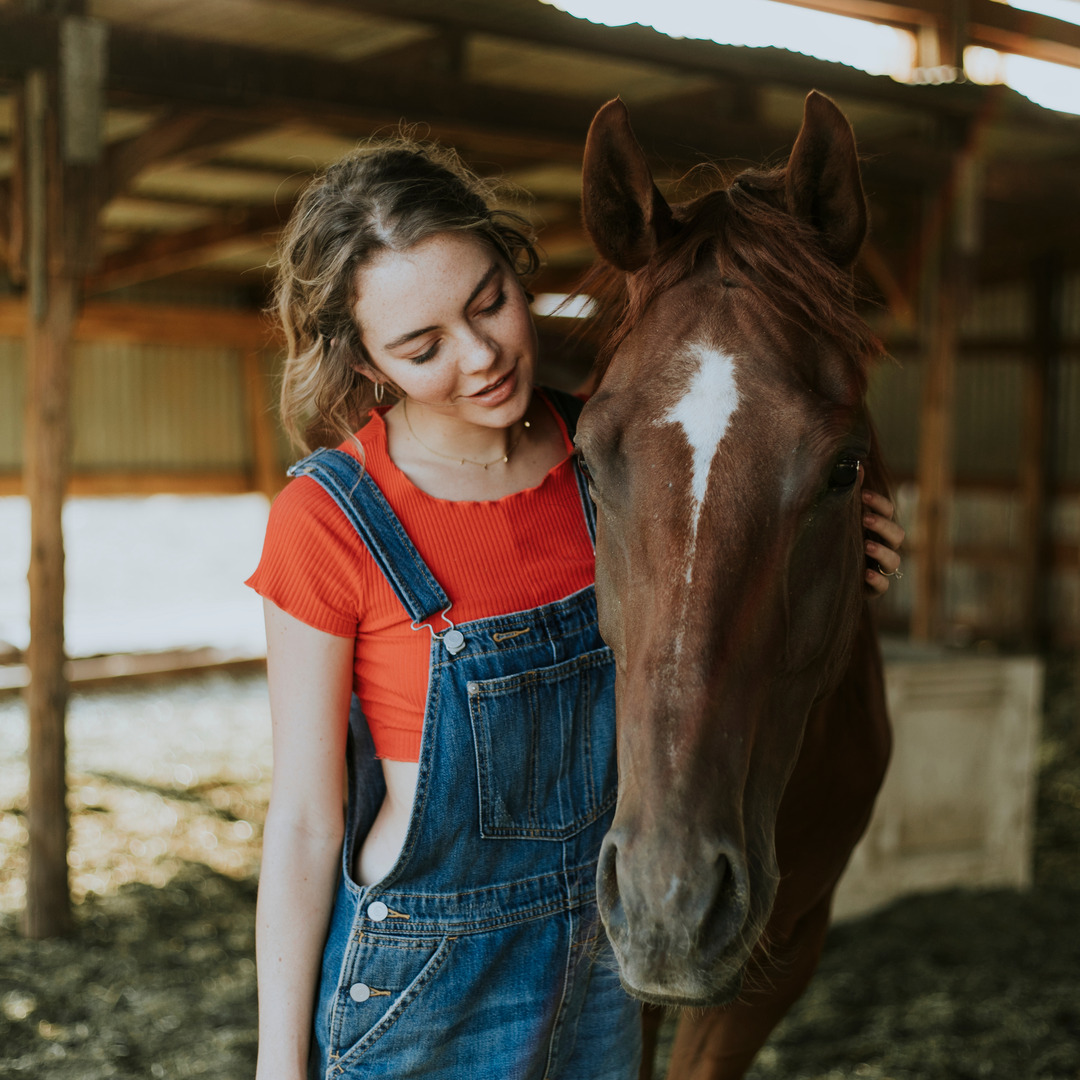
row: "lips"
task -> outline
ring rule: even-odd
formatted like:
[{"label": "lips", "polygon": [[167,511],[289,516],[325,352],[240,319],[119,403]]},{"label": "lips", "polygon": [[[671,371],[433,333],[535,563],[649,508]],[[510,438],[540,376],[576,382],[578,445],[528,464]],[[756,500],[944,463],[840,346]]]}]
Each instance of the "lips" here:
[{"label": "lips", "polygon": [[488,406],[493,406],[501,404],[514,394],[517,384],[517,374],[516,367],[505,375],[489,384],[476,393],[468,396],[468,400]]}]

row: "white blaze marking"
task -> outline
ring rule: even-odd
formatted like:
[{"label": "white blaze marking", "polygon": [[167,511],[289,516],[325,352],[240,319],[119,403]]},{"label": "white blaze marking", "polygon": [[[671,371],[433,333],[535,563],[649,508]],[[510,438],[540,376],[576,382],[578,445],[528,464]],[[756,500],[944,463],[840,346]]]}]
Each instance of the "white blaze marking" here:
[{"label": "white blaze marking", "polygon": [[684,394],[657,423],[680,423],[692,453],[692,472],[690,488],[693,501],[691,533],[687,553],[686,581],[691,578],[698,525],[706,494],[713,460],[739,402],[733,358],[709,346],[699,343],[688,346],[686,356],[697,363],[696,369]]}]

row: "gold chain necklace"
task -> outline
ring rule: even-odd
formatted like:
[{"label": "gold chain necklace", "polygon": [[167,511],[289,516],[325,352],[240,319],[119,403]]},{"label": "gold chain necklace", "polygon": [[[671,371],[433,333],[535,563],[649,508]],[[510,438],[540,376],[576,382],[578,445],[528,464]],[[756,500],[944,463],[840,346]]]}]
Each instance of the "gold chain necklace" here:
[{"label": "gold chain necklace", "polygon": [[468,464],[484,468],[486,470],[492,465],[502,462],[507,463],[510,456],[515,450],[525,430],[531,427],[529,420],[523,420],[522,425],[505,453],[498,458],[488,462],[476,461],[468,458],[445,454],[431,447],[422,440],[415,431],[408,416],[407,407],[407,398],[403,398],[402,403],[403,412],[406,424],[412,436],[418,444],[430,453],[443,459],[456,461],[462,465]]}]

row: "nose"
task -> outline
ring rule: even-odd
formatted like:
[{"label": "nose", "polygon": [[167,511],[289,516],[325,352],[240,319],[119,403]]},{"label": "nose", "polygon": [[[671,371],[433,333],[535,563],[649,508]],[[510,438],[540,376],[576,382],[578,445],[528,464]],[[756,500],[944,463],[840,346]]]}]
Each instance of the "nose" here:
[{"label": "nose", "polygon": [[738,948],[748,913],[747,873],[741,852],[732,844],[700,842],[697,856],[687,863],[671,857],[670,849],[644,850],[650,845],[618,828],[610,830],[602,845],[597,874],[597,901],[605,926],[628,984],[641,988],[672,986],[684,982],[689,972],[710,970],[716,961]]},{"label": "nose", "polygon": [[470,328],[467,338],[463,344],[460,366],[462,371],[468,373],[481,373],[492,367],[498,359],[499,351],[497,344],[490,338],[479,332],[474,328]]}]

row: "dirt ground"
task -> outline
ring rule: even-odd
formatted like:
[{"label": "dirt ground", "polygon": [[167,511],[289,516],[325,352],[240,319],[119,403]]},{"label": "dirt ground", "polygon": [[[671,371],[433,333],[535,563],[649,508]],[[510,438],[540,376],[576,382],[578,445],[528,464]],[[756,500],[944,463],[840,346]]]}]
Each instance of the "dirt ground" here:
[{"label": "dirt ground", "polygon": [[[220,1080],[252,1077],[256,1043],[253,931],[258,851],[268,789],[269,751],[264,679],[218,677],[113,693],[79,695],[71,705],[72,890],[77,900],[75,932],[65,940],[30,943],[16,931],[25,867],[24,720],[17,700],[0,701],[0,1076],[74,1080],[208,1076]],[[1051,664],[1039,787],[1035,888],[1026,893],[953,891],[906,899],[879,913],[835,928],[818,975],[804,998],[778,1029],[751,1072],[752,1080],[962,1080],[982,1078],[1078,1080],[1080,1069],[1080,705],[1075,657]]]}]

